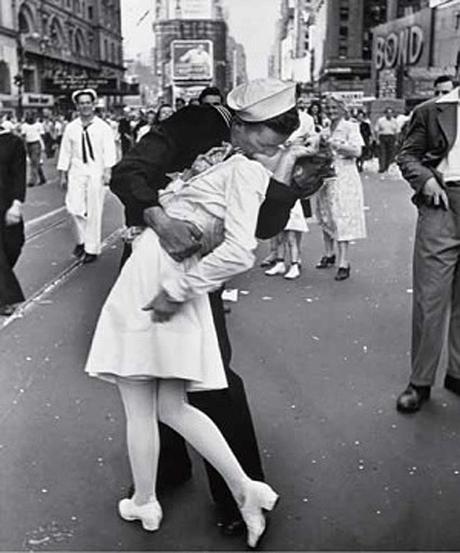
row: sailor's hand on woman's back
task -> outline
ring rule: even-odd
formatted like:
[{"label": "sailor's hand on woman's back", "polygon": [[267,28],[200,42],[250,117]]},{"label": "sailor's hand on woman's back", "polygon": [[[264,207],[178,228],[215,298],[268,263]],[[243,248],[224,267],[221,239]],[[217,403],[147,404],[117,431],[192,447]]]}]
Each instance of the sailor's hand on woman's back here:
[{"label": "sailor's hand on woman's back", "polygon": [[174,260],[180,262],[196,253],[201,248],[201,233],[194,224],[174,218],[169,217],[161,207],[156,206],[144,210],[144,219],[146,224],[153,229],[158,236],[162,247]]}]

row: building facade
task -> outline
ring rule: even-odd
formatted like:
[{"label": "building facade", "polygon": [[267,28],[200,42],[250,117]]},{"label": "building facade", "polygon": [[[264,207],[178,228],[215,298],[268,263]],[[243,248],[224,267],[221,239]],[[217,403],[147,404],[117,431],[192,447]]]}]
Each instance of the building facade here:
[{"label": "building facade", "polygon": [[13,3],[9,2],[0,2],[0,110],[6,109],[10,109],[14,102],[14,97],[15,89],[14,78],[18,71],[17,48],[17,25]]},{"label": "building facade", "polygon": [[187,101],[197,96],[204,86],[215,85],[225,94],[234,84],[246,79],[246,60],[244,48],[229,35],[226,17],[221,0],[156,0],[154,29],[155,73],[160,85],[163,100],[173,102],[178,96]]},{"label": "building facade", "polygon": [[282,0],[280,6],[280,18],[277,24],[276,37],[268,63],[269,63],[268,73],[272,76],[305,84],[311,82],[311,55],[310,44],[311,0]]},{"label": "building facade", "polygon": [[27,107],[27,99],[29,94],[36,98],[43,94],[43,105],[47,97],[56,102],[68,103],[70,92],[86,79],[92,80],[100,95],[110,98],[113,104],[115,95],[122,89],[123,73],[120,0],[16,0],[18,31],[18,51],[19,69],[22,76],[25,102],[23,107]]},{"label": "building facade", "polygon": [[425,8],[429,4],[429,0],[313,0],[311,8],[312,14],[310,36],[312,67],[312,79],[318,91],[362,91],[364,95],[371,95],[373,88],[372,71],[373,37],[372,31],[375,27],[388,21],[415,13]]},{"label": "building facade", "polygon": [[439,75],[446,74],[458,79],[460,68],[460,0],[450,0],[434,3],[432,8],[426,7],[404,16],[390,21],[373,29],[374,41],[374,85],[375,95],[380,98],[404,98],[410,106],[431,97],[433,93],[433,82]]}]

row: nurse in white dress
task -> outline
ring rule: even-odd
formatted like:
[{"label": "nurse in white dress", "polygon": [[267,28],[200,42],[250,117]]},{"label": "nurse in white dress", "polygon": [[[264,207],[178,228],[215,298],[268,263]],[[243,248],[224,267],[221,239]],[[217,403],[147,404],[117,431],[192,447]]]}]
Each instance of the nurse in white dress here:
[{"label": "nurse in white dress", "polygon": [[259,209],[269,183],[270,173],[255,158],[257,154],[274,155],[298,124],[298,117],[295,108],[295,86],[281,81],[262,79],[235,88],[228,96],[228,105],[237,112],[231,128],[232,148],[222,147],[222,160],[188,181],[172,183],[160,200],[167,215],[192,222],[203,235],[204,252],[183,263],[175,262],[163,249],[153,229],[145,229],[133,243],[133,253],[125,265],[102,310],[94,336],[86,367],[88,374],[116,383],[120,391],[126,414],[128,450],[135,488],[133,497],[119,502],[119,514],[126,520],[141,520],[145,530],[158,530],[162,517],[162,510],[156,496],[156,476],[159,452],[158,419],[167,424],[182,435],[223,477],[233,494],[246,524],[248,545],[254,547],[265,529],[264,511],[274,508],[278,496],[267,484],[251,480],[245,473],[219,430],[205,414],[190,405],[187,400],[187,391],[219,389],[227,386],[208,300],[207,293],[218,288],[231,277],[252,267],[256,245],[255,231]]}]

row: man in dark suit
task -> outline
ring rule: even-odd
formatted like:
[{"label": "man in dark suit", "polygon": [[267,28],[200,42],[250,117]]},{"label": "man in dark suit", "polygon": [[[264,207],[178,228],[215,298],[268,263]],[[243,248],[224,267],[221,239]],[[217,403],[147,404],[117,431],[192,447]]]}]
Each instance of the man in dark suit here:
[{"label": "man in dark suit", "polygon": [[14,266],[20,254],[24,241],[24,227],[22,217],[22,205],[25,199],[26,181],[26,153],[24,144],[21,138],[0,126],[0,315],[5,316],[11,315],[15,309],[15,304],[23,301],[24,297],[19,283],[13,271]]},{"label": "man in dark suit", "polygon": [[419,211],[414,248],[413,280],[412,349],[412,371],[409,385],[397,399],[397,410],[407,413],[416,412],[429,397],[435,378],[445,339],[446,320],[450,309],[448,339],[448,361],[444,387],[460,396],[460,135],[459,112],[460,108],[459,87],[451,92],[437,99],[426,102],[415,109],[398,157],[398,162],[403,174],[415,191],[414,201]]},{"label": "man in dark suit", "polygon": [[[220,106],[189,106],[182,109],[145,135],[113,169],[110,187],[123,203],[128,227],[151,226],[159,236],[164,248],[171,256],[180,261],[193,254],[200,246],[196,229],[185,222],[170,218],[164,213],[158,201],[158,191],[170,181],[169,174],[183,170],[191,165],[197,155],[206,153],[212,146],[220,146],[223,141],[228,141],[231,116],[227,109]],[[263,480],[264,476],[253,425],[242,379],[230,368],[231,350],[220,291],[209,294],[213,316],[229,387],[224,390],[194,393],[190,395],[190,402],[210,416],[223,433],[245,470],[252,479]],[[290,211],[298,196],[294,191],[281,183],[290,180],[294,164],[287,163],[277,175],[280,182],[272,179],[264,202],[259,213],[257,232],[258,238],[268,238],[279,233],[284,227],[289,217]],[[159,465],[159,486],[178,483],[190,477],[191,466],[183,439],[164,425],[160,425],[161,439],[161,449]],[[231,534],[244,529],[239,512],[232,496],[223,480],[211,466],[206,465],[212,495],[221,512],[221,521],[224,533]],[[129,244],[122,257],[126,259],[130,252]]]}]

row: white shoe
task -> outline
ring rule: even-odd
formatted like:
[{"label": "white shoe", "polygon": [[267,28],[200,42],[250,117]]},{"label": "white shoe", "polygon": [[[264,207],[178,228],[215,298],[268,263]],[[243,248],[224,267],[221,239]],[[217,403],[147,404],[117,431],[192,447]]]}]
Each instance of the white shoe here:
[{"label": "white shoe", "polygon": [[266,525],[264,510],[269,511],[273,510],[279,498],[278,494],[268,485],[262,482],[251,480],[247,484],[243,495],[243,499],[239,508],[243,519],[247,528],[247,543],[250,548],[255,548],[259,540],[265,531]]},{"label": "white shoe", "polygon": [[155,531],[159,529],[163,514],[161,507],[158,501],[153,501],[140,506],[135,504],[132,499],[122,499],[118,505],[118,510],[120,515],[124,520],[129,521],[140,520],[145,531]]},{"label": "white shoe", "polygon": [[265,275],[270,276],[281,275],[285,273],[286,271],[286,267],[284,262],[282,261],[277,261],[274,266],[269,269],[265,271]]},{"label": "white shoe", "polygon": [[301,272],[300,266],[299,263],[293,263],[290,267],[286,274],[284,274],[284,278],[287,279],[296,279],[300,276]]}]

